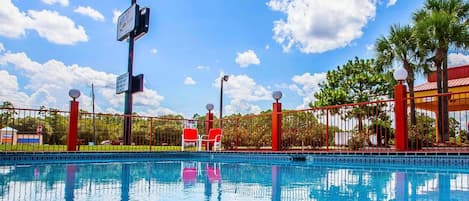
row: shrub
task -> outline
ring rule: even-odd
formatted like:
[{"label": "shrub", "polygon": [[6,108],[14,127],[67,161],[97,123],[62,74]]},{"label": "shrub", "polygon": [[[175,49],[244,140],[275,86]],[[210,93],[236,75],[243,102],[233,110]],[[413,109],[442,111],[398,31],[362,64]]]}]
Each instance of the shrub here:
[{"label": "shrub", "polygon": [[365,139],[361,133],[357,132],[349,139],[348,143],[349,149],[354,150],[359,150],[359,149],[364,147]]}]

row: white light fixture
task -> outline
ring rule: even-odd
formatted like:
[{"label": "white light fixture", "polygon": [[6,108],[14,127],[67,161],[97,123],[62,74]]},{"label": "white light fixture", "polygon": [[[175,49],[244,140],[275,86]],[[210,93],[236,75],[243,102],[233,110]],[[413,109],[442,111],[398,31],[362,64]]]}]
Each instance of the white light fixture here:
[{"label": "white light fixture", "polygon": [[277,103],[282,97],[282,92],[280,91],[274,91],[272,95],[272,96],[276,101]]},{"label": "white light fixture", "polygon": [[406,70],[403,68],[399,68],[395,70],[393,74],[394,78],[398,81],[401,82],[407,79],[408,74],[407,70]]},{"label": "white light fixture", "polygon": [[214,105],[212,104],[208,104],[207,103],[206,108],[209,112],[213,110],[214,109]]},{"label": "white light fixture", "polygon": [[72,89],[70,90],[69,91],[69,96],[75,101],[76,98],[80,97],[81,94],[79,90],[77,89]]}]

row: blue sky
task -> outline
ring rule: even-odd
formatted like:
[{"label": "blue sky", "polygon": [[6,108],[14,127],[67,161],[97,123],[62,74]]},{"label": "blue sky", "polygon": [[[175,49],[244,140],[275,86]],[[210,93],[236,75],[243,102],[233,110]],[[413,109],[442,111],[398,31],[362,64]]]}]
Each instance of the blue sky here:
[{"label": "blue sky", "polygon": [[[390,25],[398,23],[405,24],[411,23],[411,13],[422,7],[423,1],[419,0],[359,0],[355,1],[331,0],[197,0],[138,0],[138,5],[151,8],[150,32],[135,42],[134,74],[144,73],[145,79],[145,92],[134,95],[134,112],[153,116],[177,113],[189,118],[196,113],[204,115],[206,103],[215,104],[215,113],[219,112],[220,78],[224,73],[231,77],[224,85],[224,114],[241,113],[256,113],[271,108],[272,92],[279,90],[283,92],[282,103],[286,109],[304,108],[312,100],[319,83],[325,80],[325,72],[345,63],[356,56],[363,58],[373,58],[373,44],[377,38],[388,33]],[[127,71],[128,43],[116,41],[116,17],[130,6],[130,1],[102,0],[36,0],[32,1],[10,0],[0,0],[0,93],[0,100],[13,102],[16,107],[29,108],[49,107],[68,109],[68,89],[77,88],[83,93],[79,100],[83,109],[91,111],[91,82],[96,86],[96,103],[98,112],[123,113],[123,94],[115,95],[115,78]],[[450,61],[455,65],[469,62],[469,57],[456,52]]]}]

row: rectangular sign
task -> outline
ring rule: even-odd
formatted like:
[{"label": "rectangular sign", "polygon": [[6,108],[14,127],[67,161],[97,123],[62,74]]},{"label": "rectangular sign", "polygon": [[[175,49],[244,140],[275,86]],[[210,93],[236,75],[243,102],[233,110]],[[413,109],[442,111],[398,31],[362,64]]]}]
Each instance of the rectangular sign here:
[{"label": "rectangular sign", "polygon": [[123,13],[119,16],[117,24],[117,40],[121,41],[127,38],[130,32],[135,30],[135,29],[137,25],[138,4],[134,4],[130,7]]},{"label": "rectangular sign", "polygon": [[128,89],[129,80],[128,77],[128,72],[117,77],[116,82],[116,94],[119,94],[127,91]]}]

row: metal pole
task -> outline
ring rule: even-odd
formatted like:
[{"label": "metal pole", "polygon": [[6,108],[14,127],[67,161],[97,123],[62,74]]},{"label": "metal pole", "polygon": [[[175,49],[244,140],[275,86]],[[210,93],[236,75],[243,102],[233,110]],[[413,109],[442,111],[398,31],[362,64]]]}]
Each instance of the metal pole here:
[{"label": "metal pole", "polygon": [[[132,88],[133,68],[133,64],[134,42],[134,31],[131,31],[129,35],[129,45],[128,66],[128,88],[126,92],[125,93],[125,109],[124,115],[125,113],[124,120],[124,144],[126,145],[130,145],[131,143],[131,137],[132,119],[131,114],[132,116]],[[131,0],[132,5],[136,4],[136,0]]]},{"label": "metal pole", "polygon": [[220,111],[219,118],[220,124],[220,128],[222,128],[222,118],[223,102],[223,81],[224,81],[222,76],[221,80],[221,84],[220,99]]},{"label": "metal pole", "polygon": [[97,144],[96,137],[96,130],[95,115],[95,98],[94,87],[94,83],[92,83],[92,109],[93,117],[92,115],[93,121],[93,129],[94,139],[94,143]]}]

